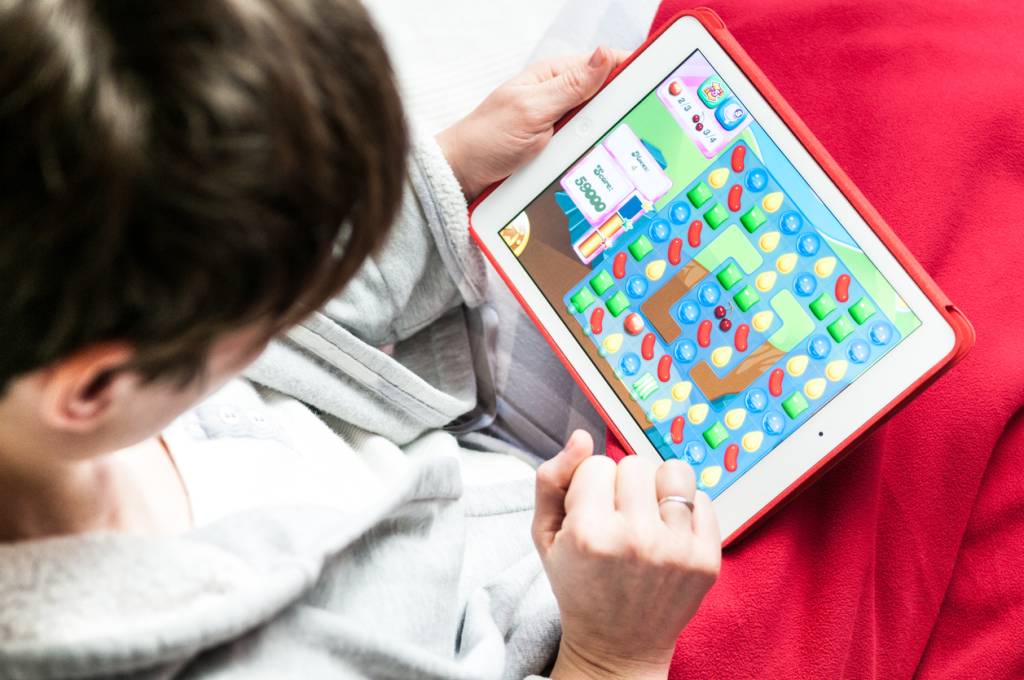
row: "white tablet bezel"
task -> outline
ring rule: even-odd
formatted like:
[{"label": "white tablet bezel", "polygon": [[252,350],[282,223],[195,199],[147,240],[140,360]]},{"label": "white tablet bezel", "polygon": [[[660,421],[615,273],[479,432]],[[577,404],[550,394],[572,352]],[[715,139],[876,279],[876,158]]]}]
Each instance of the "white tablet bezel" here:
[{"label": "white tablet bezel", "polygon": [[921,321],[921,326],[894,347],[725,490],[714,500],[723,538],[729,537],[937,364],[954,349],[955,332],[816,161],[713,36],[694,17],[683,17],[670,26],[563,127],[539,156],[510,177],[474,208],[471,218],[473,231],[597,402],[637,454],[662,458],[498,233],[501,229],[566,171],[643,98],[697,49],[702,53],[862,249]]}]

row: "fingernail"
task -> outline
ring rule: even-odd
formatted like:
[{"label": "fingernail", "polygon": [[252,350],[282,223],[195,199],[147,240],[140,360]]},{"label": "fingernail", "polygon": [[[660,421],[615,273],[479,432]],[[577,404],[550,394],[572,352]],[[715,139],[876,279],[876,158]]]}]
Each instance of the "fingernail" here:
[{"label": "fingernail", "polygon": [[593,53],[588,62],[588,66],[595,69],[604,65],[606,61],[605,51],[602,47],[598,47]]}]

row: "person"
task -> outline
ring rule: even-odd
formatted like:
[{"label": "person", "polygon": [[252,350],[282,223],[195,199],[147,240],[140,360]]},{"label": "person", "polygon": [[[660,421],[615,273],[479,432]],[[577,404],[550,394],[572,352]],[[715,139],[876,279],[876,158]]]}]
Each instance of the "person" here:
[{"label": "person", "polygon": [[0,179],[0,325],[5,331],[0,373],[0,671],[2,677],[518,677],[548,671],[553,678],[665,677],[677,638],[717,575],[721,543],[711,505],[684,463],[596,457],[588,435],[573,435],[563,451],[534,471],[478,431],[487,390],[483,261],[468,240],[465,201],[539,152],[560,116],[592,95],[622,56],[607,50],[538,65],[494,92],[474,112],[435,139],[410,134],[384,49],[362,6],[354,0],[193,0],[159,3],[12,0],[0,7]]}]

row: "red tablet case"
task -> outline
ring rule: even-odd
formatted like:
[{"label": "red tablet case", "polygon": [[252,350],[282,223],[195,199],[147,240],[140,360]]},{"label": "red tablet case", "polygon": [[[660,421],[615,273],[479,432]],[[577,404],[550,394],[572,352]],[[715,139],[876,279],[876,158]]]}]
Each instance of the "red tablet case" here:
[{"label": "red tablet case", "polygon": [[[675,22],[688,15],[696,18],[744,73],[814,158],[954,330],[956,340],[950,353],[808,470],[746,522],[723,540],[723,547],[732,542],[833,465],[859,440],[966,355],[975,342],[975,332],[969,321],[946,296],[820,143],[728,31],[720,17],[710,9],[698,8],[681,12],[668,21],[615,70],[609,75],[609,82]],[[635,453],[566,358],[479,237],[472,225],[473,211],[501,182],[486,189],[470,206],[470,224],[471,234],[521,305],[628,453]],[[554,126],[556,130],[566,124],[582,107],[577,107]]]}]

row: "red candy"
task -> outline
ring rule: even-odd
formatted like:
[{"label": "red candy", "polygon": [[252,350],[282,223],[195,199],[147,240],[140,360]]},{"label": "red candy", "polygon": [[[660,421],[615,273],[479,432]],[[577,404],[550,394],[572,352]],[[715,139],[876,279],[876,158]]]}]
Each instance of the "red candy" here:
[{"label": "red candy", "polygon": [[616,279],[621,279],[625,276],[626,270],[627,256],[625,251],[622,251],[615,256],[612,271]]},{"label": "red candy", "polygon": [[710,341],[712,328],[712,323],[710,319],[705,319],[699,324],[697,335],[697,341],[700,347],[707,347],[710,345]]},{"label": "red candy", "polygon": [[[678,265],[681,260],[681,254],[683,243],[682,239],[677,237],[672,239],[669,245],[667,254],[668,260],[672,265]],[[619,254],[625,254],[624,252]]]},{"label": "red candy", "polygon": [[732,186],[728,193],[727,204],[730,210],[737,213],[741,208],[742,186],[737,184]]},{"label": "red candy", "polygon": [[674,81],[670,83],[668,89],[669,93],[673,96],[678,96],[682,91],[682,86],[678,81]]},{"label": "red candy", "polygon": [[697,123],[695,127],[697,131],[700,131],[704,128],[703,123]]},{"label": "red candy", "polygon": [[653,333],[649,333],[643,337],[641,348],[641,354],[644,360],[651,360],[654,354],[655,336]]},{"label": "red candy", "polygon": [[726,332],[730,330],[732,326],[732,322],[727,318],[723,318],[719,323],[719,327],[721,331]]},{"label": "red candy", "polygon": [[671,373],[672,359],[670,355],[664,355],[659,361],[657,371],[658,377],[661,382],[668,382],[671,378]]},{"label": "red candy", "polygon": [[838,301],[844,303],[848,301],[849,297],[849,287],[851,282],[851,278],[848,274],[843,274],[838,277],[835,286],[835,296]]},{"label": "red candy", "polygon": [[714,312],[714,317],[721,319],[725,317],[727,312],[724,306],[720,305],[715,307]]},{"label": "red candy", "polygon": [[700,220],[695,220],[690,224],[688,231],[688,242],[691,247],[695,248],[700,246],[701,242],[701,236],[702,224]]},{"label": "red candy", "polygon": [[670,432],[672,440],[675,444],[681,444],[683,440],[684,420],[683,416],[677,416],[672,422],[670,429]]},{"label": "red candy", "polygon": [[623,324],[626,332],[631,335],[639,335],[644,330],[645,324],[643,319],[639,314],[632,312],[625,319]]},{"label": "red candy", "polygon": [[724,456],[724,466],[728,472],[735,472],[737,468],[739,449],[738,444],[732,443],[727,446]]},{"label": "red candy", "polygon": [[590,319],[590,327],[593,334],[597,335],[601,333],[603,328],[604,308],[602,307],[596,307],[591,314]]},{"label": "red candy", "polygon": [[771,372],[768,384],[769,392],[772,396],[777,397],[781,396],[782,392],[782,383],[784,375],[784,371],[780,368],[776,368]]},{"label": "red candy", "polygon": [[750,327],[746,324],[741,324],[737,329],[734,338],[734,344],[737,351],[744,352],[748,349],[748,342]]},{"label": "red candy", "polygon": [[746,147],[741,145],[736,147],[733,151],[731,157],[731,166],[734,172],[739,173],[744,170],[744,163],[746,151]]}]

